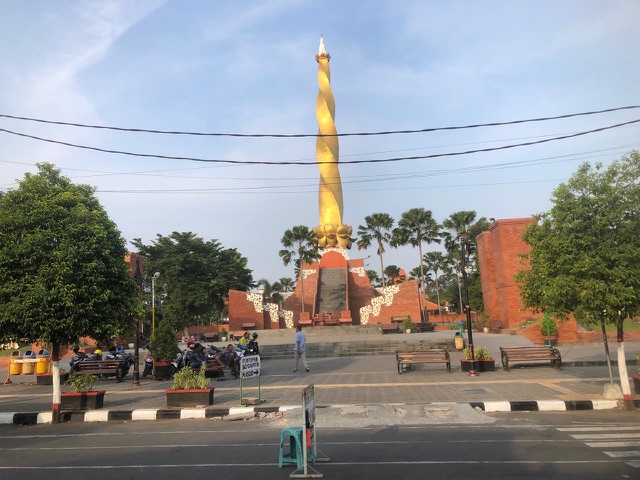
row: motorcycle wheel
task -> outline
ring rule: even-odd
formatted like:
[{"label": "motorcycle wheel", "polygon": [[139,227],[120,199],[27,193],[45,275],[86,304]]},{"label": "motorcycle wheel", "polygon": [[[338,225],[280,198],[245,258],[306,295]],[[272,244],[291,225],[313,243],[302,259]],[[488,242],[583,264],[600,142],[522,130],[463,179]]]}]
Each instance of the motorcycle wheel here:
[{"label": "motorcycle wheel", "polygon": [[150,365],[145,365],[143,373],[143,377],[147,377],[151,372],[152,368]]}]

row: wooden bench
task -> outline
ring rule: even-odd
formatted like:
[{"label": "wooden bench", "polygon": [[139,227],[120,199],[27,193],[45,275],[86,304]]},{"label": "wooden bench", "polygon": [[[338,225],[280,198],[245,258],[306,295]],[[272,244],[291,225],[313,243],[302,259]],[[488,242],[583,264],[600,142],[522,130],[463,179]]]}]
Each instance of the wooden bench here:
[{"label": "wooden bench", "polygon": [[88,374],[100,376],[102,378],[111,376],[115,376],[118,382],[122,382],[124,378],[124,362],[121,360],[83,360],[75,365],[76,370],[70,374],[77,375]]},{"label": "wooden bench", "polygon": [[517,347],[500,347],[503,368],[508,371],[511,363],[528,364],[535,362],[545,361],[549,362],[549,366],[557,368],[561,368],[561,355],[559,351],[549,346],[519,346]]},{"label": "wooden bench", "polygon": [[254,322],[244,322],[246,323],[242,323],[242,329],[246,330],[251,329],[255,329],[256,327],[256,323]]},{"label": "wooden bench", "polygon": [[[224,376],[224,367],[218,364],[211,360],[206,362],[205,369],[205,377],[210,378],[215,378],[219,377]],[[192,367],[192,370],[198,374],[202,367]]]},{"label": "wooden bench", "polygon": [[298,321],[298,325],[307,326],[312,326],[312,321],[311,319],[308,319],[304,320],[300,320]]},{"label": "wooden bench", "polygon": [[430,350],[396,351],[396,357],[398,372],[400,375],[402,372],[402,367],[418,364],[441,363],[445,363],[449,374],[451,371],[451,366],[449,353],[447,349],[428,349]]},{"label": "wooden bench", "polygon": [[391,323],[400,324],[401,324],[409,317],[407,316],[392,316],[391,319]]},{"label": "wooden bench", "polygon": [[398,333],[398,325],[394,323],[382,323],[384,324],[380,324],[380,329],[383,334],[390,333]]},{"label": "wooden bench", "polygon": [[435,329],[436,324],[429,322],[416,322],[415,324],[418,331],[419,332],[433,332]]}]

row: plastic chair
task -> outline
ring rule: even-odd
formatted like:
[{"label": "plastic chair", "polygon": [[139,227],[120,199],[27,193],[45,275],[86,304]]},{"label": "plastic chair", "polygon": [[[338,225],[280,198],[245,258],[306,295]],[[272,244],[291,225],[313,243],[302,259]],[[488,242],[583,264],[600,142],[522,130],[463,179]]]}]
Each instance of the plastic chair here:
[{"label": "plastic chair", "polygon": [[[295,463],[298,469],[303,468],[304,464],[303,447],[303,435],[304,429],[301,427],[291,427],[282,429],[280,440],[280,447],[278,467],[281,468],[283,463]],[[311,460],[315,465],[315,460],[312,449],[308,448],[307,453],[307,460]],[[284,444],[288,436],[289,442],[289,454],[284,454]]]}]

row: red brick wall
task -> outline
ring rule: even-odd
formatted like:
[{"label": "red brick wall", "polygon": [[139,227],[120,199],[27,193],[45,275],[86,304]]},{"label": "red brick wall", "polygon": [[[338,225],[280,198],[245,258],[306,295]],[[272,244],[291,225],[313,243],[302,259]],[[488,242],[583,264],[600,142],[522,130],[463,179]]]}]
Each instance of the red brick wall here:
[{"label": "red brick wall", "polygon": [[[319,266],[319,262],[315,262],[312,264],[305,264],[303,268],[305,270],[315,270],[315,273],[307,275],[304,279],[304,292],[305,312],[309,312],[312,316],[317,290],[317,286]],[[299,276],[293,295],[287,298],[284,305],[284,310],[289,310],[294,312],[293,321],[295,326],[299,319],[299,314],[302,309],[302,282]],[[281,328],[286,327],[281,319]],[[302,270],[300,274],[302,276]]]},{"label": "red brick wall", "polygon": [[393,295],[392,303],[388,306],[383,304],[377,317],[373,312],[369,315],[368,324],[389,323],[392,317],[405,316],[410,316],[414,322],[421,322],[421,317],[419,301],[418,284],[416,280],[412,280],[396,285],[400,290]]},{"label": "red brick wall", "polygon": [[528,252],[528,247],[521,238],[524,228],[536,220],[530,218],[498,220],[491,225],[488,232],[483,232],[478,238],[478,251],[481,279],[483,286],[483,299],[485,303],[485,310],[491,319],[500,321],[503,327],[509,328],[517,326],[529,318],[541,316],[535,314],[530,310],[523,311],[523,305],[520,297],[519,286],[514,280],[514,276],[517,271],[526,268],[521,262],[519,254]]},{"label": "red brick wall", "polygon": [[229,290],[229,331],[238,331],[242,330],[242,323],[256,323],[256,329],[264,329],[264,316],[262,312],[257,312],[254,303],[247,300],[247,292],[234,290]]},{"label": "red brick wall", "polygon": [[361,325],[360,312],[360,308],[370,303],[371,299],[375,297],[375,292],[366,273],[363,277],[357,273],[348,271],[351,269],[361,268],[366,272],[363,259],[347,260],[347,275],[349,298],[349,308],[351,312],[352,320],[354,325]]}]

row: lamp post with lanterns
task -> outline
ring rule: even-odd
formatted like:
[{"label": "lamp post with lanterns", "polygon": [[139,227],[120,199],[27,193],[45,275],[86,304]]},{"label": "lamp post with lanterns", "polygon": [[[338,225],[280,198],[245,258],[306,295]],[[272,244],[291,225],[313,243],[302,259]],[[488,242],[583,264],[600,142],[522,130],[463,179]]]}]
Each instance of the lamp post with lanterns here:
[{"label": "lamp post with lanterns", "polygon": [[468,275],[472,272],[472,268],[468,261],[469,248],[466,236],[460,236],[461,248],[461,257],[460,270],[457,275],[462,278],[464,293],[464,308],[466,313],[466,317],[468,338],[468,344],[469,358],[471,362],[471,367],[469,371],[469,376],[477,376],[474,352],[471,314],[468,285]]}]

